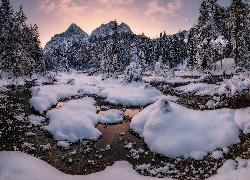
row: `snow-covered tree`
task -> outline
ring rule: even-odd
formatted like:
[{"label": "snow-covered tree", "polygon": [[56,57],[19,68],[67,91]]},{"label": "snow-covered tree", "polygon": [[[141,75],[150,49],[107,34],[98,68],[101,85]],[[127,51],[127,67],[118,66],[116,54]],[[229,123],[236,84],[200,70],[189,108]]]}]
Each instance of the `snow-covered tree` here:
[{"label": "snow-covered tree", "polygon": [[173,76],[173,71],[169,69],[170,68],[163,63],[163,59],[162,56],[160,56],[158,62],[156,62],[156,63],[154,71],[154,76],[159,76],[166,77],[168,78]]},{"label": "snow-covered tree", "polygon": [[248,13],[247,5],[241,0],[233,0],[231,5],[229,8],[229,26],[231,30],[231,41],[233,49],[233,56],[235,61],[235,65],[237,66],[246,67],[249,65],[249,53],[247,47],[246,41],[246,37],[248,34],[249,24],[247,24],[247,15],[248,17],[247,11]]},{"label": "snow-covered tree", "polygon": [[190,69],[194,69],[196,66],[197,65],[196,60],[196,44],[194,34],[195,29],[193,28],[192,28],[189,33],[187,45],[187,67]]},{"label": "snow-covered tree", "polygon": [[129,66],[127,66],[124,72],[124,82],[127,83],[131,83],[133,81],[142,81],[142,70],[140,65],[135,62],[131,62]]}]

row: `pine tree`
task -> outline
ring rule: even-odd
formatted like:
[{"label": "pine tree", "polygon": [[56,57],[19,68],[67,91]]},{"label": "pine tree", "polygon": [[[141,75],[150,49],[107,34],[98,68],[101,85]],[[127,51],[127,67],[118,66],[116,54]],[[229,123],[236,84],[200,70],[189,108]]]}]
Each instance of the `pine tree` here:
[{"label": "pine tree", "polygon": [[241,0],[234,0],[229,8],[230,13],[229,22],[229,26],[231,29],[231,39],[233,50],[233,55],[235,63],[236,66],[247,67],[249,64],[249,56],[247,47],[246,42],[246,37],[248,34],[248,29],[247,18],[248,14],[247,5]]},{"label": "pine tree", "polygon": [[192,70],[193,69],[195,68],[196,64],[196,47],[194,33],[195,29],[193,28],[192,27],[189,33],[187,45],[187,67]]},{"label": "pine tree", "polygon": [[10,4],[9,0],[2,0],[2,3],[0,7],[1,11],[0,24],[1,24],[0,35],[0,48],[1,60],[2,68],[7,69],[11,69],[13,66],[15,58],[13,54],[14,47],[12,43],[13,43],[13,39],[14,35],[12,30],[13,28],[14,16],[13,12],[14,12],[12,7]]},{"label": "pine tree", "polygon": [[171,72],[173,71],[169,69],[169,67],[164,64],[162,56],[160,56],[158,62],[157,61],[155,67],[154,71],[154,75],[156,76],[169,77],[167,78],[172,77],[173,72]]}]

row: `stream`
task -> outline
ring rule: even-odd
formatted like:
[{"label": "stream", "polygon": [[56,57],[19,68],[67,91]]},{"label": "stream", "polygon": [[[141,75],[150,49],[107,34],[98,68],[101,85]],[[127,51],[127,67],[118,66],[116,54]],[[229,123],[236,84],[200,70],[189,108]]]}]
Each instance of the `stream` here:
[{"label": "stream", "polygon": [[[139,174],[160,177],[168,177],[180,179],[195,178],[203,179],[216,173],[216,170],[228,159],[235,159],[238,157],[249,159],[250,155],[248,148],[250,146],[249,135],[240,134],[241,143],[229,147],[229,152],[223,154],[224,158],[217,160],[213,159],[209,153],[203,160],[185,159],[183,157],[179,158],[171,159],[151,152],[143,140],[135,133],[130,128],[131,118],[139,112],[142,107],[126,107],[126,110],[122,107],[106,103],[105,100],[98,97],[94,97],[99,107],[105,105],[112,109],[124,109],[124,121],[117,124],[99,124],[95,127],[103,134],[97,141],[82,140],[76,143],[70,144],[70,149],[63,149],[57,146],[57,142],[53,138],[52,134],[43,131],[43,127],[49,123],[48,119],[40,126],[31,126],[27,118],[30,114],[38,115],[40,114],[30,107],[29,101],[31,97],[29,89],[33,84],[28,84],[24,87],[20,87],[4,93],[0,93],[0,133],[0,151],[13,151],[18,150],[32,155],[45,161],[61,171],[68,174],[76,174],[81,175],[88,174],[104,170],[106,167],[114,164],[114,162],[123,160],[128,162],[133,165],[136,170],[137,165],[150,164],[150,168],[145,170],[138,170]],[[163,172],[156,172],[155,169],[166,166],[167,164],[170,168]],[[249,91],[245,91],[242,96],[248,99],[250,95]],[[67,100],[62,101],[64,102],[59,102],[54,108],[60,108]],[[132,142],[132,148],[125,148],[125,146]],[[104,114],[105,111],[100,110],[98,114]],[[188,98],[193,98],[189,95],[185,100],[189,102]],[[246,100],[246,107],[250,101]],[[73,97],[77,99],[82,97]]]}]

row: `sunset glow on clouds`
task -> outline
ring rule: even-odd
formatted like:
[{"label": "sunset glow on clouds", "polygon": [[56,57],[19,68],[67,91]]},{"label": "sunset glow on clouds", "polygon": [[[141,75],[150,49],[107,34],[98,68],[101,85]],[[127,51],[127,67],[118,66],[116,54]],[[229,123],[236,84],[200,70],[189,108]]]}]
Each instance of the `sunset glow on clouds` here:
[{"label": "sunset glow on clouds", "polygon": [[[172,34],[176,33],[181,29],[190,29],[197,20],[199,15],[199,7],[202,1],[203,0],[10,0],[11,3],[17,12],[20,5],[23,5],[24,12],[27,17],[27,23],[37,24],[40,32],[40,39],[42,43],[42,47],[56,34],[62,33],[69,27],[71,23],[75,23],[83,29],[86,33],[91,34],[91,32],[102,24],[105,24],[116,19],[119,24],[123,22],[130,26],[131,30],[136,34],[140,34],[143,32],[147,37],[154,38],[165,30],[167,34]],[[220,1],[226,6],[230,4],[231,0],[218,0],[218,4]]]}]

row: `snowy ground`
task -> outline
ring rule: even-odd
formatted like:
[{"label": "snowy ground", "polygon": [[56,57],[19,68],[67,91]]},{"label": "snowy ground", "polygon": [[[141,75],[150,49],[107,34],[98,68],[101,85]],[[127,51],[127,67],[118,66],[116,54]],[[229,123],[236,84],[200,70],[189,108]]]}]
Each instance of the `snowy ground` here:
[{"label": "snowy ground", "polygon": [[[56,169],[45,162],[41,160],[21,152],[5,152],[1,151],[0,154],[0,180],[35,180],[33,179],[40,180],[75,180],[89,180],[87,179],[95,180],[108,180],[112,179],[119,180],[128,180],[132,179],[141,180],[145,180],[158,179],[158,178],[143,176],[138,174],[128,162],[124,161],[120,161],[116,162],[113,166],[106,167],[105,171],[95,173],[88,175],[68,175],[61,172]],[[218,174],[207,179],[210,180],[239,180],[237,179],[248,180],[250,173],[250,161],[239,158],[235,160],[230,160],[226,161],[224,165],[218,170]],[[149,166],[145,165],[137,168],[146,168]],[[167,180],[171,180],[171,178],[162,178]],[[163,170],[162,168],[157,170]]]},{"label": "snowy ground", "polygon": [[[109,78],[102,81],[101,75],[91,76],[70,72],[72,73],[50,73],[36,80],[35,86],[30,89],[31,94],[30,105],[43,116],[30,115],[26,119],[34,126],[39,126],[43,124],[46,118],[50,121],[42,128],[50,133],[56,141],[56,145],[63,149],[69,149],[71,144],[83,139],[98,140],[103,134],[96,128],[97,124],[119,123],[123,121],[123,111],[115,109],[108,109],[104,115],[97,114],[97,103],[94,98],[83,96],[90,95],[103,98],[110,103],[121,107],[134,106],[148,106],[132,118],[130,128],[142,138],[153,153],[157,153],[178,161],[178,157],[201,160],[207,155],[216,160],[223,158],[223,154],[227,153],[229,146],[240,143],[240,133],[250,134],[250,107],[235,110],[227,108],[201,111],[189,109],[178,104],[178,98],[173,96],[167,96],[147,83],[141,82],[133,82],[125,85],[120,79]],[[175,73],[175,77],[165,79],[161,77],[144,77],[145,81],[150,82],[154,81],[172,84],[177,83],[189,83],[185,85],[173,88],[176,94],[193,94],[198,96],[211,95],[212,99],[205,104],[212,109],[216,107],[216,103],[220,103],[220,95],[234,95],[250,87],[250,75],[248,71],[244,71],[238,74],[232,66],[232,59],[227,59],[222,69],[217,65],[218,70],[207,73],[189,72],[181,68]],[[85,176],[71,176],[62,173],[40,160],[19,152],[0,152],[0,179],[44,179],[42,175],[46,170],[47,179],[154,179],[150,177],[145,177],[138,174],[128,162],[116,162],[112,167],[107,167],[104,171]],[[249,161],[238,158],[234,160],[227,160],[224,164],[211,179],[247,179],[250,170]],[[170,165],[151,169],[150,163],[134,167],[139,171],[147,170],[151,175],[155,175],[159,172],[169,172]],[[210,75],[219,75],[228,74],[227,79],[215,84],[209,84],[202,81]],[[130,151],[131,157],[139,159],[140,153],[146,153],[141,149],[135,149],[133,142],[127,142],[123,146]],[[6,87],[14,81],[3,78],[0,83],[0,87]],[[52,109],[58,102],[66,99],[70,100],[58,109]],[[50,144],[40,145],[41,150],[47,151],[51,148]],[[14,120],[24,121],[24,115],[16,115]],[[24,142],[23,146],[33,148],[33,144]],[[24,84],[24,80],[20,79],[17,84]],[[26,136],[36,136],[31,131]],[[79,99],[71,100],[73,96],[79,96]],[[191,77],[196,75],[201,77],[197,79]],[[110,149],[110,145],[106,145],[106,150]],[[190,76],[184,78],[180,76]],[[77,153],[73,150],[72,154]]]}]

